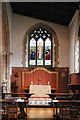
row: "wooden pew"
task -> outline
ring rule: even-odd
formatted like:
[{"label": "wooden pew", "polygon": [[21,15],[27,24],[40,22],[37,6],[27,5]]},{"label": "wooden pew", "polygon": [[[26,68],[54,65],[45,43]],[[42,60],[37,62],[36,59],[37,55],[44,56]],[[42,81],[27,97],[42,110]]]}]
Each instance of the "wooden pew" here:
[{"label": "wooden pew", "polygon": [[[23,118],[27,117],[27,107],[28,100],[19,101],[12,99],[0,99],[0,103],[2,103],[2,110],[3,108],[2,118],[12,118],[10,117],[15,116],[15,118],[22,118],[23,116]],[[20,103],[21,108],[19,113],[18,114],[18,109]],[[26,112],[25,114],[24,107],[26,108]],[[24,102],[26,105],[26,106],[24,106]]]},{"label": "wooden pew", "polygon": [[14,97],[18,98],[20,98],[18,97],[22,98],[20,97],[28,99],[32,94],[33,96],[33,93],[3,93],[4,99],[6,96],[7,95],[11,95],[11,97],[12,97],[16,98]]},{"label": "wooden pew", "polygon": [[[72,117],[76,119],[78,116],[78,119],[80,119],[80,115],[79,111],[77,107],[78,107],[77,104],[80,103],[80,100],[52,100],[53,107],[57,108],[56,109],[56,115],[53,115],[53,117],[56,116],[60,116],[61,118],[61,120],[65,120],[64,119],[65,116],[63,116],[63,112],[66,111],[66,113],[67,117],[66,115],[67,119],[71,119],[70,116],[71,118],[71,114],[68,114],[67,116],[67,111],[69,111],[69,113],[73,112],[73,115],[75,113],[74,117]],[[58,108],[62,109],[60,111],[60,113],[58,113]]]},{"label": "wooden pew", "polygon": [[57,99],[60,100],[58,99],[63,100],[68,100],[73,99],[73,93],[50,93],[52,94],[47,94],[53,99]]}]

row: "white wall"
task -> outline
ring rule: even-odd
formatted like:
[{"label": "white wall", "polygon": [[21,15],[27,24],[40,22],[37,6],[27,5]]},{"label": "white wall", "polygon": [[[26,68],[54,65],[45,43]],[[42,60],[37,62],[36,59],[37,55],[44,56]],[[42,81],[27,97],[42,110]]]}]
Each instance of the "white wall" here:
[{"label": "white wall", "polygon": [[13,32],[12,37],[12,44],[13,60],[13,66],[16,67],[20,67],[22,66],[21,61],[22,63],[22,44],[24,36],[27,31],[31,26],[41,22],[46,24],[50,26],[56,33],[58,38],[59,44],[59,59],[60,63],[59,66],[61,67],[65,66],[69,66],[69,40],[68,27],[67,27],[53,23],[47,22],[40,20],[34,19],[29,17],[23,16],[17,14],[13,14],[13,24],[12,31],[13,29],[12,34]]},{"label": "white wall", "polygon": [[76,11],[74,16],[69,26],[69,31],[70,45],[70,62],[68,63],[70,63],[69,67],[70,73],[74,73],[74,46],[77,33],[78,17],[78,11]]},{"label": "white wall", "polygon": [[69,34],[68,27],[63,26],[56,24],[52,24],[54,23],[50,24],[50,25],[56,33],[58,38],[59,46],[59,67],[65,67],[63,66],[68,67],[69,67],[69,49],[70,51],[69,44]]}]

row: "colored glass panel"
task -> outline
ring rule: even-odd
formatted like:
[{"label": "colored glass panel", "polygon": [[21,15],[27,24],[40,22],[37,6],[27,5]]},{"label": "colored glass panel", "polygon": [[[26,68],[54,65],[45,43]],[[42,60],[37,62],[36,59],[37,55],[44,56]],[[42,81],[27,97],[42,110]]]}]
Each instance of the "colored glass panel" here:
[{"label": "colored glass panel", "polygon": [[51,41],[48,37],[45,41],[45,65],[51,65]]},{"label": "colored glass panel", "polygon": [[30,65],[36,65],[36,41],[33,37],[30,41]]}]

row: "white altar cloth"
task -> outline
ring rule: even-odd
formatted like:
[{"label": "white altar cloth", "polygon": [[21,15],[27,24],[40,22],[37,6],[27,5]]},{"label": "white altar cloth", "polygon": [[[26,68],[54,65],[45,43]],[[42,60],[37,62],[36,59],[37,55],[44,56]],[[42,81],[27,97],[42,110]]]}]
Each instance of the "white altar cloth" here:
[{"label": "white altar cloth", "polygon": [[50,105],[47,103],[51,102],[51,97],[50,99],[49,95],[46,94],[51,94],[51,86],[49,85],[30,85],[29,93],[34,93],[34,95],[32,95],[29,99],[29,105],[37,105],[35,106],[40,105],[44,105],[42,106],[46,105]]},{"label": "white altar cloth", "polygon": [[51,86],[49,85],[30,85],[30,87],[29,91],[30,89],[29,93],[34,93],[34,95],[39,96],[45,96],[47,94],[51,94]]}]

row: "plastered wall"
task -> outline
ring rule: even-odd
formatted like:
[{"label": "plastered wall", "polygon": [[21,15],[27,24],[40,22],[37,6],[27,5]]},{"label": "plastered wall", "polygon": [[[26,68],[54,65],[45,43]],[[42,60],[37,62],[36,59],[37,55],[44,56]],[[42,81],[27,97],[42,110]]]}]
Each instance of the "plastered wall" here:
[{"label": "plastered wall", "polygon": [[68,27],[60,25],[53,23],[48,22],[46,21],[47,22],[40,20],[34,19],[29,17],[23,16],[17,14],[13,14],[13,20],[12,35],[12,44],[13,60],[13,67],[22,67],[22,50],[23,46],[22,45],[25,33],[29,30],[28,29],[34,25],[38,24],[36,23],[41,23],[41,22],[46,24],[50,26],[56,33],[58,38],[59,46],[59,67],[63,67],[63,66],[67,67],[65,66],[69,67],[69,36]]}]

